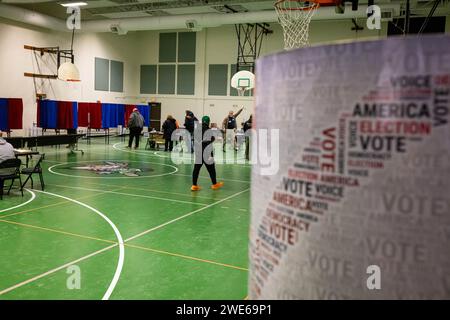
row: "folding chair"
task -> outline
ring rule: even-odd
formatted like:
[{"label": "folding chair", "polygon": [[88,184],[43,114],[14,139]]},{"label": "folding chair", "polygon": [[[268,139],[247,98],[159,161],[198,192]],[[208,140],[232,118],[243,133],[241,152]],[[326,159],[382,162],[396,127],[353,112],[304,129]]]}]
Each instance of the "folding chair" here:
[{"label": "folding chair", "polygon": [[7,159],[0,163],[0,200],[4,199],[3,198],[3,194],[4,182],[7,180],[12,180],[12,181],[7,194],[9,195],[11,189],[15,180],[15,179],[19,179],[20,186],[20,190],[23,197],[23,192],[20,173],[21,160],[19,159]]},{"label": "folding chair", "polygon": [[35,174],[39,174],[41,189],[44,190],[45,185],[44,183],[42,170],[41,163],[44,158],[45,154],[41,154],[38,159],[34,166],[35,167],[23,168],[20,173],[26,175],[27,175],[27,177],[22,185],[22,190],[26,184],[30,179],[31,181],[31,188],[33,188],[33,180],[32,175]]}]

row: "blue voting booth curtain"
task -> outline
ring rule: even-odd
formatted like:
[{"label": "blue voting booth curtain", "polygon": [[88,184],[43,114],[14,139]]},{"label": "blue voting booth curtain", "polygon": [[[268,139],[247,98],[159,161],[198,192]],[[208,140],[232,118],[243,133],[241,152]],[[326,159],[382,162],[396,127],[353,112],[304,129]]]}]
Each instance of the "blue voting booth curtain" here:
[{"label": "blue voting booth curtain", "polygon": [[57,127],[57,109],[58,101],[48,100],[43,100],[41,101],[40,102],[40,124],[38,124],[41,128],[50,129],[56,129]]},{"label": "blue voting booth curtain", "polygon": [[125,122],[125,105],[123,104],[118,104],[117,107],[117,113],[118,125],[126,126],[127,124]]},{"label": "blue voting booth curtain", "polygon": [[113,128],[118,126],[119,122],[119,117],[118,110],[119,104],[102,103],[102,128]]},{"label": "blue voting booth curtain", "polygon": [[5,131],[9,130],[8,125],[8,99],[2,98],[0,98],[0,130]]},{"label": "blue voting booth curtain", "polygon": [[74,129],[78,128],[78,104],[77,102],[73,102],[72,108],[73,116],[73,124],[72,128]]},{"label": "blue voting booth curtain", "polygon": [[143,115],[144,119],[144,126],[146,126],[148,127],[150,123],[149,119],[150,117],[150,107],[147,105],[137,105],[137,107],[140,113]]}]

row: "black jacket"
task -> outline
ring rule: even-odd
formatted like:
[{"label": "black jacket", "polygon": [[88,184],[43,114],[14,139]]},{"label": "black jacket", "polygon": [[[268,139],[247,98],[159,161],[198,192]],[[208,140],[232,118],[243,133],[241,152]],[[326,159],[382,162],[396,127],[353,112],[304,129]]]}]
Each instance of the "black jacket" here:
[{"label": "black jacket", "polygon": [[171,139],[172,134],[176,129],[176,120],[174,119],[171,120],[167,119],[163,124],[162,128],[163,130],[164,139],[169,140]]},{"label": "black jacket", "polygon": [[245,132],[250,129],[252,128],[252,122],[253,121],[249,120],[245,122],[243,128],[244,132]]},{"label": "black jacket", "polygon": [[[215,137],[210,135],[205,135],[206,131],[208,131],[210,128],[207,124],[203,123],[202,126],[202,139],[201,143],[202,149],[201,154],[203,155],[204,152],[207,147],[215,141]],[[194,141],[194,147],[196,150],[196,156],[197,154],[197,149],[199,145],[199,141]],[[213,157],[213,150],[211,147],[211,157]],[[211,130],[210,133],[211,134],[212,134]]]},{"label": "black jacket", "polygon": [[192,135],[193,131],[194,133],[195,121],[199,121],[198,120],[191,111],[188,115],[191,117],[189,118],[185,117],[185,121],[184,125],[187,131],[188,130]]}]

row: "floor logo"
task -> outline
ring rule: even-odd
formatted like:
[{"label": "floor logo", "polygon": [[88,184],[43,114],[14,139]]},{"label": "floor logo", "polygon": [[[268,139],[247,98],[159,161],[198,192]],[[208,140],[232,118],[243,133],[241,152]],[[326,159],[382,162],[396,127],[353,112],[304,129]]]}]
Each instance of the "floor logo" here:
[{"label": "floor logo", "polygon": [[83,170],[90,171],[102,175],[106,175],[118,173],[126,176],[135,177],[139,176],[142,170],[137,168],[130,168],[128,163],[124,162],[112,162],[106,161],[101,164],[92,164],[85,166],[71,167],[71,169],[79,170]]}]

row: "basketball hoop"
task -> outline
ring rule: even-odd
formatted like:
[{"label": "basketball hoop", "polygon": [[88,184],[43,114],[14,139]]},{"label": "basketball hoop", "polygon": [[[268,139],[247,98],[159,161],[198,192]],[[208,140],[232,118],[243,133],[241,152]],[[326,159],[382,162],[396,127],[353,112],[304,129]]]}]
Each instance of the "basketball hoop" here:
[{"label": "basketball hoop", "polygon": [[252,72],[244,70],[242,70],[233,75],[232,79],[231,80],[231,87],[235,88],[237,91],[239,96],[244,96],[245,92],[254,88],[255,84],[255,76]]},{"label": "basketball hoop", "polygon": [[312,17],[320,6],[319,1],[315,0],[310,1],[292,0],[278,0],[274,5],[278,16],[279,22],[283,28],[284,34],[285,49],[287,50],[306,46],[310,43],[308,41],[309,31],[309,25]]},{"label": "basketball hoop", "polygon": [[241,87],[237,87],[236,89],[238,93],[238,96],[244,96],[246,91],[250,89],[249,88],[244,86],[239,86]]}]

